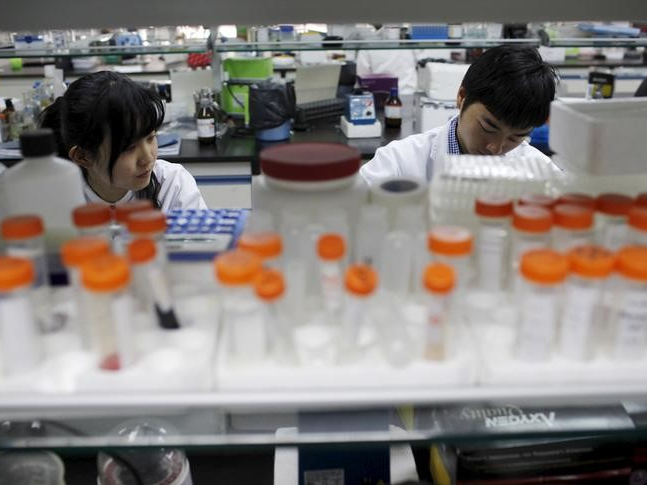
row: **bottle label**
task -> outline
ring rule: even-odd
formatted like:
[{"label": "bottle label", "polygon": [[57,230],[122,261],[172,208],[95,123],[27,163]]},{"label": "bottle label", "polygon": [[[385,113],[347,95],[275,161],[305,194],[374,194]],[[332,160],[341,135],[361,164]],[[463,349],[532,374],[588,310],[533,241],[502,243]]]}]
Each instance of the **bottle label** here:
[{"label": "bottle label", "polygon": [[644,347],[647,341],[647,298],[643,292],[637,291],[629,290],[624,293],[624,297],[617,302],[616,313],[616,336],[614,344],[614,356],[618,359],[632,359],[641,358],[645,353]]},{"label": "bottle label", "polygon": [[387,118],[401,119],[402,117],[402,107],[396,106],[385,106],[384,111],[386,119]]},{"label": "bottle label", "polygon": [[560,353],[568,358],[576,360],[583,360],[588,354],[591,336],[591,331],[593,327],[593,321],[601,295],[597,288],[585,288],[572,285],[568,285],[566,292],[565,304],[562,316],[559,343]]},{"label": "bottle label", "polygon": [[215,136],[215,121],[212,117],[211,119],[197,119],[197,126],[198,138],[210,138]]},{"label": "bottle label", "polygon": [[520,360],[529,361],[544,361],[549,359],[555,334],[555,321],[557,314],[556,306],[557,302],[554,294],[544,294],[538,293],[532,289],[526,289],[521,308],[521,320],[518,337],[517,348],[517,355]]},{"label": "bottle label", "polygon": [[502,289],[505,281],[505,266],[507,261],[508,245],[508,233],[505,228],[487,227],[482,227],[479,233],[477,250],[478,260],[479,282],[481,288],[490,291],[497,291]]}]

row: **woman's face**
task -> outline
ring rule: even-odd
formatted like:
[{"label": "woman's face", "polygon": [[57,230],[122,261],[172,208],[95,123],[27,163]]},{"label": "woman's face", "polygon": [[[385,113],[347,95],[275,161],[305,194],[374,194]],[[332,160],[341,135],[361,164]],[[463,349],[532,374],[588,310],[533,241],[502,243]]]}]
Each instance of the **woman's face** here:
[{"label": "woman's face", "polygon": [[111,179],[109,167],[110,140],[106,138],[100,151],[99,159],[87,167],[88,177],[88,182],[94,191],[105,200],[110,202],[118,200],[125,195],[127,191],[139,191],[148,186],[157,157],[158,151],[156,132],[152,132],[147,136],[137,141],[123,151],[114,164]]}]

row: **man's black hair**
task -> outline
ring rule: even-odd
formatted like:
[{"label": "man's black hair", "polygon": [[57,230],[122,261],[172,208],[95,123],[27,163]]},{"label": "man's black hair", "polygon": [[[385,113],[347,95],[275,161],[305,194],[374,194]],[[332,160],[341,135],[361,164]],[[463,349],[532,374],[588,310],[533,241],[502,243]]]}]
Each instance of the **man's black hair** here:
[{"label": "man's black hair", "polygon": [[465,97],[462,107],[462,111],[475,102],[481,102],[493,116],[510,127],[520,129],[536,127],[545,123],[549,115],[551,102],[554,98],[556,78],[555,70],[548,63],[544,62],[536,48],[516,45],[505,45],[489,49],[470,66],[462,82],[462,86],[465,90]]}]

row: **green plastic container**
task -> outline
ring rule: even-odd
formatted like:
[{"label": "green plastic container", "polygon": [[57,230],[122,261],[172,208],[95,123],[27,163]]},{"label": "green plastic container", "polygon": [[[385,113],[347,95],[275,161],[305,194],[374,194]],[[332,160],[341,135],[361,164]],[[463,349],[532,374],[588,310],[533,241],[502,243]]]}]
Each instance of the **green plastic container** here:
[{"label": "green plastic container", "polygon": [[273,76],[273,66],[271,58],[226,58],[223,63],[224,71],[228,73],[230,82],[256,82],[269,79]]}]

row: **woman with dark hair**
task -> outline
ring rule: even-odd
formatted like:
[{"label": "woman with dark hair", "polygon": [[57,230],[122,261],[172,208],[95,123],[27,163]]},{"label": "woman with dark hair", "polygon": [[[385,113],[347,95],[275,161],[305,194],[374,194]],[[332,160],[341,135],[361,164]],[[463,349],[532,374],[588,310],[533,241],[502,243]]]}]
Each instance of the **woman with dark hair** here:
[{"label": "woman with dark hair", "polygon": [[135,83],[125,75],[108,71],[103,71],[84,76],[73,82],[64,94],[42,113],[39,121],[41,126],[53,129],[56,136],[59,156],[69,159],[81,168],[85,182],[84,193],[87,201],[117,204],[137,199],[150,199],[156,207],[166,212],[172,209],[202,209],[206,206],[194,179],[182,165],[157,159],[157,142],[156,133],[164,119],[164,105],[157,94]]}]

